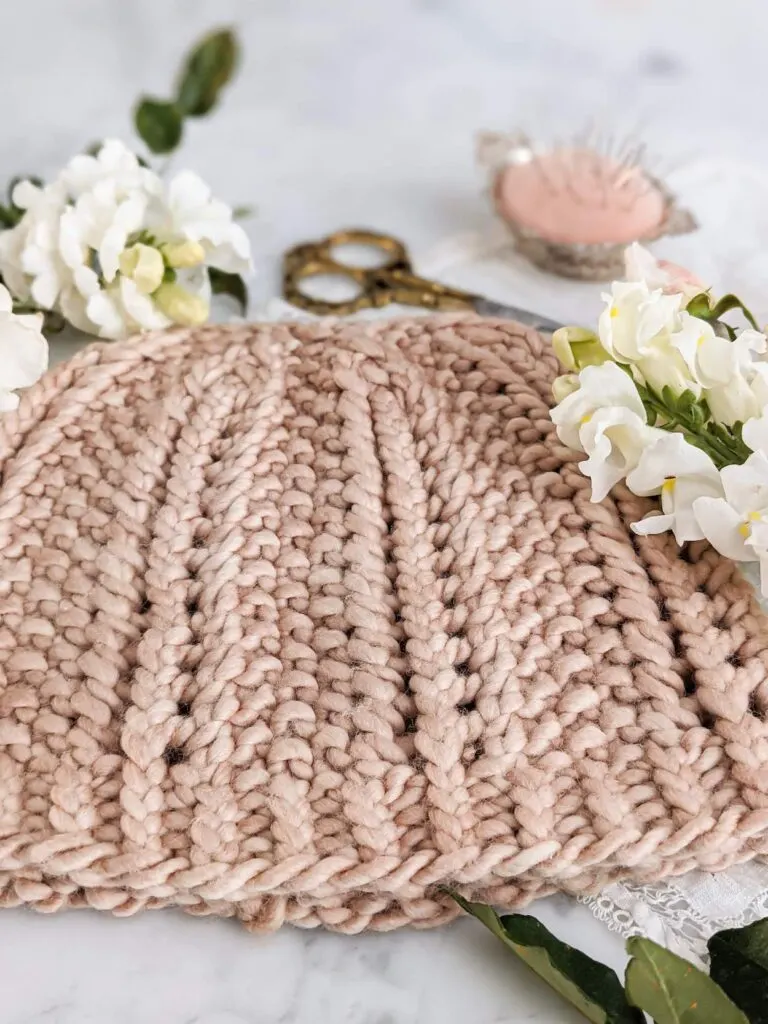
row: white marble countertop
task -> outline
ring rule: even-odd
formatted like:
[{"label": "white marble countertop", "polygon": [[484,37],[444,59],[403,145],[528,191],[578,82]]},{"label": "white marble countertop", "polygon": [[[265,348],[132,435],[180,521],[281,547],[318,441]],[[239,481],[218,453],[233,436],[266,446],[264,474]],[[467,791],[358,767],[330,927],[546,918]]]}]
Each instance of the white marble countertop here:
[{"label": "white marble countertop", "polygon": [[[481,228],[490,221],[473,161],[473,134],[477,129],[526,127],[567,135],[595,116],[617,135],[644,133],[657,157],[655,169],[669,170],[695,156],[738,154],[740,159],[768,166],[768,106],[751,100],[764,94],[768,7],[760,0],[561,0],[379,0],[219,0],[164,0],[11,0],[3,5],[3,59],[0,68],[0,180],[25,172],[46,175],[78,149],[104,135],[130,136],[128,110],[140,90],[165,94],[182,49],[214,21],[238,26],[246,53],[242,74],[213,121],[194,124],[176,164],[194,166],[229,202],[256,204],[257,216],[248,224],[260,273],[253,292],[256,303],[275,293],[280,253],[290,244],[346,224],[367,225],[400,234],[422,252],[441,237]],[[256,938],[232,923],[162,911],[123,921],[86,911],[50,917],[11,910],[0,913],[0,1018],[4,1024],[496,1024],[521,1021],[566,1022],[578,1019],[476,924],[467,920],[437,932],[346,937],[287,929],[276,935]],[[582,906],[561,897],[538,902],[532,911],[562,937],[621,970],[623,945]]]}]

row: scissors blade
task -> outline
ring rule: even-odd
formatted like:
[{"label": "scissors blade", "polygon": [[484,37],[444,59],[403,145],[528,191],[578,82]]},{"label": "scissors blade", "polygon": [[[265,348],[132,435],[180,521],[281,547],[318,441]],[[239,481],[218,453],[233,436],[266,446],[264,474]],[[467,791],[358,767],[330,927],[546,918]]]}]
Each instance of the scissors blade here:
[{"label": "scissors blade", "polygon": [[527,310],[501,303],[478,296],[474,301],[474,308],[480,315],[512,319],[544,333],[552,333],[564,325],[561,323]]}]

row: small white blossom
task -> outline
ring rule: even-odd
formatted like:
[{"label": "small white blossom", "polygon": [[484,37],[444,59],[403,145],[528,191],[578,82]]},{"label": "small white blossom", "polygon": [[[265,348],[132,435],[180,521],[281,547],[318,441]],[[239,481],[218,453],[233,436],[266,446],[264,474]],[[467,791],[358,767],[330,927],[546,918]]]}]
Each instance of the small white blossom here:
[{"label": "small white blossom", "polygon": [[19,398],[15,391],[33,385],[45,371],[48,364],[48,345],[41,332],[43,319],[41,314],[14,314],[12,310],[12,298],[7,289],[0,284],[0,412],[10,411],[18,406]]},{"label": "small white blossom", "polygon": [[742,439],[753,452],[761,452],[768,457],[768,407],[764,407],[760,415],[745,422],[742,431]]},{"label": "small white blossom", "polygon": [[704,537],[723,555],[737,561],[760,561],[761,587],[764,595],[768,597],[768,458],[761,452],[754,452],[743,465],[730,465],[723,468],[720,475],[725,497],[700,497],[694,501],[693,510]]},{"label": "small white blossom", "polygon": [[627,475],[627,486],[636,494],[641,496],[660,495],[661,515],[652,514],[640,521],[632,524],[633,531],[640,535],[656,534],[671,530],[679,544],[690,541],[703,539],[704,534],[693,512],[693,503],[702,496],[722,497],[723,489],[719,472],[709,456],[685,440],[682,434],[662,431],[660,436],[643,452],[636,468]]},{"label": "small white blossom", "polygon": [[61,216],[67,205],[67,197],[63,186],[56,182],[43,188],[22,180],[14,189],[12,198],[15,205],[26,212],[21,221],[12,229],[0,232],[0,274],[11,292],[19,300],[26,301],[30,300],[42,309],[57,309],[76,326],[87,329],[83,302],[76,289],[68,268],[59,251],[59,227]]},{"label": "small white blossom", "polygon": [[222,202],[213,198],[210,188],[193,172],[183,171],[170,180],[164,200],[156,203],[150,211],[149,228],[159,238],[167,242],[181,243],[189,240],[201,244],[204,255],[202,262],[227,272],[242,274],[251,270],[250,243],[243,229],[233,221],[231,208]]},{"label": "small white blossom", "polygon": [[613,282],[611,293],[602,295],[607,305],[599,320],[599,336],[603,347],[618,362],[630,365],[638,381],[659,390],[668,385],[678,394],[689,389],[698,395],[700,388],[696,379],[687,366],[675,343],[676,334],[681,330],[681,294],[666,295],[659,289],[652,291],[642,282]]},{"label": "small white blossom", "polygon": [[76,199],[90,191],[102,182],[110,182],[112,186],[126,192],[133,190],[145,190],[152,188],[156,175],[149,168],[142,166],[136,154],[118,139],[104,140],[97,153],[87,154],[78,154],[71,159],[59,175],[58,182],[71,199]]},{"label": "small white blossom", "polygon": [[691,379],[704,387],[712,387],[723,383],[731,375],[732,355],[728,339],[718,337],[709,323],[684,311],[678,315],[676,328],[670,337],[670,343],[682,357]]},{"label": "small white blossom", "polygon": [[676,318],[680,308],[680,297],[676,295],[665,295],[659,290],[651,291],[644,282],[619,282],[612,283],[611,293],[604,293],[602,297],[607,304],[599,320],[599,335],[602,345],[611,356],[621,362],[636,362],[646,353],[648,345],[662,332],[669,334],[674,330],[677,322]]},{"label": "small white blossom", "polygon": [[721,345],[729,346],[727,354],[722,360],[720,381],[708,387],[706,394],[707,402],[714,418],[727,426],[760,416],[768,401],[768,364],[765,360],[766,350],[766,337],[755,330],[745,330],[739,334],[733,342],[718,339]]},{"label": "small white blossom", "polygon": [[691,272],[677,264],[663,260],[658,260],[645,248],[636,242],[625,249],[625,279],[631,282],[643,282],[651,289],[659,289],[668,294],[682,294],[685,303],[706,290],[702,282]]},{"label": "small white blossom", "polygon": [[609,362],[598,366],[588,366],[579,373],[579,388],[566,396],[552,411],[551,416],[561,440],[570,447],[584,452],[589,456],[579,467],[592,480],[592,501],[601,501],[617,483],[636,467],[644,449],[660,431],[648,426],[645,409],[635,386],[629,375],[614,363]]}]

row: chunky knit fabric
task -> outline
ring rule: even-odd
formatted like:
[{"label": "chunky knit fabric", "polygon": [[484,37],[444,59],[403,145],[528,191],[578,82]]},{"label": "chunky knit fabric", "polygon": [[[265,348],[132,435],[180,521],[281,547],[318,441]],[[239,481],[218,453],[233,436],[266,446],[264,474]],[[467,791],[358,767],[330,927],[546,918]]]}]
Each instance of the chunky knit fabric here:
[{"label": "chunky knit fabric", "polygon": [[455,913],[444,887],[511,907],[556,888],[578,893],[617,877],[647,880],[696,867],[717,869],[768,851],[768,632],[744,582],[705,544],[678,553],[672,537],[634,538],[627,525],[651,506],[627,493],[594,506],[574,454],[558,443],[547,413],[555,362],[542,338],[513,324],[451,316],[390,322],[296,324],[183,330],[87,350],[23,396],[20,410],[0,422],[0,903],[48,910],[85,905],[122,913],[175,904],[195,913],[235,914],[251,928],[275,928],[285,921],[347,930],[441,923]]}]

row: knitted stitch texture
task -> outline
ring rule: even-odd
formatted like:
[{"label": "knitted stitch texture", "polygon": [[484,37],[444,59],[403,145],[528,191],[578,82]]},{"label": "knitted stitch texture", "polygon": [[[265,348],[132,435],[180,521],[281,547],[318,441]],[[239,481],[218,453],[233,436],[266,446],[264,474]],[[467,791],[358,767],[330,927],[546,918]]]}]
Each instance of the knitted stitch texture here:
[{"label": "knitted stitch texture", "polygon": [[768,630],[745,582],[704,543],[679,552],[671,536],[635,538],[627,526],[653,506],[625,491],[595,506],[574,454],[558,442],[547,412],[555,359],[540,336],[513,323],[451,315],[389,322],[331,322],[181,330],[88,349],[39,382],[0,426],[0,905],[28,904],[45,911],[86,905],[124,914],[174,904],[194,913],[234,914],[253,929],[319,924],[346,932],[441,923],[456,912],[443,887],[510,907],[555,889],[579,893],[623,876],[642,882],[697,867],[716,870],[768,851]]}]

